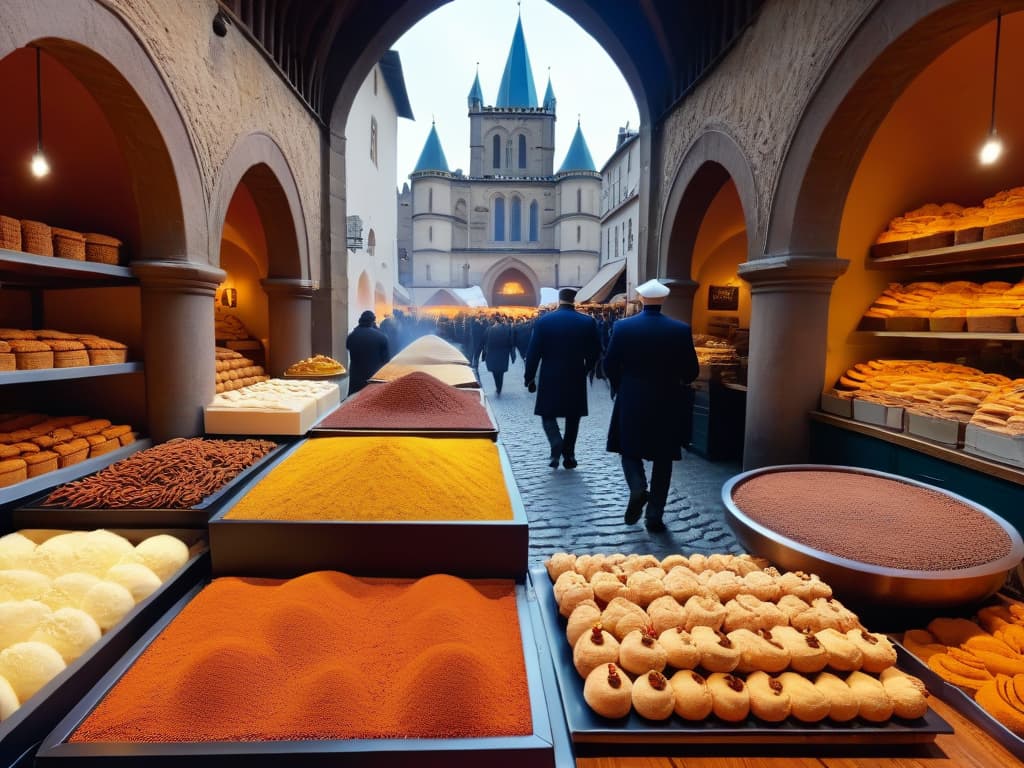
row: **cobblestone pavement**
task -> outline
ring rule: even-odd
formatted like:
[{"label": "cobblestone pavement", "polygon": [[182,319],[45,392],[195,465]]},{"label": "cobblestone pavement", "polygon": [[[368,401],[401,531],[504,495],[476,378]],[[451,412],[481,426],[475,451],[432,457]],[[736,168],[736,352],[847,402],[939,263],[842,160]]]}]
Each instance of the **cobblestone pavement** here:
[{"label": "cobblestone pavement", "polygon": [[530,523],[530,564],[540,563],[555,552],[596,553],[600,552],[651,553],[661,557],[674,552],[709,554],[713,552],[737,553],[742,551],[725,520],[720,495],[722,484],[741,469],[735,462],[709,462],[693,454],[684,454],[683,461],[674,463],[672,481],[664,518],[669,530],[658,534],[648,533],[642,522],[628,527],[622,520],[628,492],[622,473],[619,454],[605,452],[605,442],[612,406],[607,383],[596,379],[588,392],[590,415],[582,420],[576,453],[579,466],[574,470],[548,467],[549,448],[538,417],[533,412],[536,398],[523,387],[523,361],[518,358],[505,376],[502,394],[496,397],[493,376],[481,364],[480,379],[499,426],[501,442],[507,449]]}]

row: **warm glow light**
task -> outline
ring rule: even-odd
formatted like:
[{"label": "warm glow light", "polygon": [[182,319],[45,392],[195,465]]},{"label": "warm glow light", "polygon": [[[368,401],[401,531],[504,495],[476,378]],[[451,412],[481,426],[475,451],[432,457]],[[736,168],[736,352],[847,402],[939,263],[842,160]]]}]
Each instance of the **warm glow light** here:
[{"label": "warm glow light", "polygon": [[498,292],[499,295],[524,295],[526,292],[523,286],[519,282],[513,281],[509,281],[502,285]]},{"label": "warm glow light", "polygon": [[981,164],[990,165],[996,162],[1001,155],[1003,148],[1002,142],[994,135],[991,135],[982,148],[979,155]]},{"label": "warm glow light", "polygon": [[31,170],[34,176],[38,178],[42,178],[49,174],[50,170],[49,164],[42,152],[40,151],[33,155],[31,163]]}]

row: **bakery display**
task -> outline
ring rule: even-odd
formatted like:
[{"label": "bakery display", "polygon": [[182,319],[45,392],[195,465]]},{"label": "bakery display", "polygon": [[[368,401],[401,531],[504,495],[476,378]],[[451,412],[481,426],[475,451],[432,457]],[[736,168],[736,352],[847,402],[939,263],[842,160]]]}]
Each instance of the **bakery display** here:
[{"label": "bakery display", "polygon": [[346,372],[344,366],[336,360],[324,355],[318,354],[292,364],[285,371],[286,375],[299,377],[306,376],[311,376],[315,377],[340,375]]},{"label": "bakery display", "polygon": [[122,363],[127,361],[127,347],[122,343],[90,334],[69,333],[50,329],[31,330],[7,328],[0,328],[0,371],[13,369],[4,364],[4,355],[13,353],[16,370],[31,370]]},{"label": "bakery display", "polygon": [[268,379],[245,385],[238,389],[217,393],[209,405],[204,407],[205,432],[211,434],[258,435],[304,435],[317,419],[334,408],[340,401],[340,391],[337,384],[327,381],[292,379]]},{"label": "bakery display", "polygon": [[215,385],[216,393],[228,392],[252,385],[270,379],[263,367],[236,351],[218,346],[215,350],[216,359],[215,364]]},{"label": "bakery display", "polygon": [[864,313],[860,326],[864,330],[956,332],[968,331],[979,333],[1009,333],[1018,330],[1016,318],[1024,316],[1024,283],[1013,284],[1002,281],[991,281],[980,283],[964,280],[943,283],[935,282],[890,283]]}]

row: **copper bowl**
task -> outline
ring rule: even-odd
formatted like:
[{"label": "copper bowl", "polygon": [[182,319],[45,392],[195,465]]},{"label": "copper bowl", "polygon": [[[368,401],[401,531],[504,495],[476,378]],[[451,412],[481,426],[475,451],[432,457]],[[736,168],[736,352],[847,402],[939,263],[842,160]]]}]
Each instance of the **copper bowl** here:
[{"label": "copper bowl", "polygon": [[[1024,540],[1013,526],[990,510],[964,497],[927,484],[889,473],[848,466],[797,464],[764,467],[739,474],[729,479],[723,487],[722,498],[728,512],[727,519],[736,536],[748,552],[768,559],[780,569],[815,573],[832,586],[843,601],[853,604],[885,608],[948,609],[979,602],[995,593],[1004,583],[1007,573],[1018,565],[1024,555]],[[830,471],[859,474],[893,480],[943,494],[994,520],[1011,539],[1011,552],[996,560],[972,568],[952,570],[906,570],[873,565],[837,556],[785,537],[746,515],[734,502],[733,491],[749,479],[768,473],[790,471]]]}]

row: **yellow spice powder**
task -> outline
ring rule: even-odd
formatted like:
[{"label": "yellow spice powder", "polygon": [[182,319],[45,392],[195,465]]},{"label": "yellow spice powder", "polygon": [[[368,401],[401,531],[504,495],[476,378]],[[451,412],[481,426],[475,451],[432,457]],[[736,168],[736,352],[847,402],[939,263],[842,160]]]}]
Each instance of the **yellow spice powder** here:
[{"label": "yellow spice powder", "polygon": [[511,520],[513,515],[496,444],[490,440],[405,437],[340,437],[309,439],[268,474],[225,515],[231,519],[379,521],[474,520]]}]

